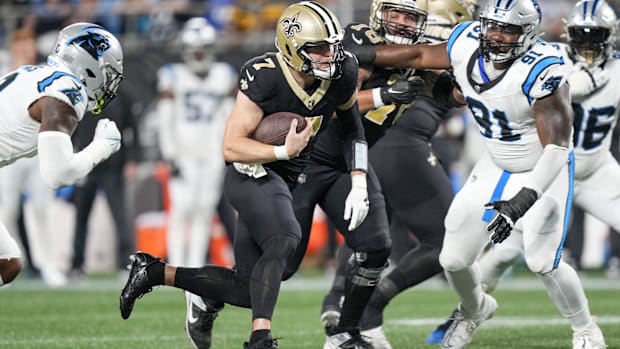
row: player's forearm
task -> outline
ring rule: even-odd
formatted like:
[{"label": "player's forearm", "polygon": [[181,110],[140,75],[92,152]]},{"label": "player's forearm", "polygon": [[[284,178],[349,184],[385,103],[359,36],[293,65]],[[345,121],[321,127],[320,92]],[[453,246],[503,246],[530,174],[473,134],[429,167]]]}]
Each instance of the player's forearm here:
[{"label": "player's forearm", "polygon": [[229,140],[225,139],[222,148],[225,161],[230,162],[248,163],[248,164],[272,162],[278,160],[275,153],[274,146],[261,143],[247,137],[236,137]]},{"label": "player's forearm", "polygon": [[375,101],[373,97],[372,89],[368,89],[366,90],[362,90],[358,91],[357,96],[357,101],[359,106],[359,110],[361,114],[364,114],[370,110],[375,109]]},{"label": "player's forearm", "polygon": [[78,153],[74,153],[70,137],[64,133],[56,131],[46,131],[40,133],[38,139],[38,147],[40,170],[41,175],[45,183],[52,188],[57,188],[71,184],[87,175],[97,164],[105,159],[110,155],[104,144],[100,142],[92,142],[88,146]]},{"label": "player's forearm", "polygon": [[431,45],[426,44],[408,45],[385,45],[376,47],[376,56],[374,61],[374,65],[398,68],[433,69],[447,69],[451,67],[445,43]]}]

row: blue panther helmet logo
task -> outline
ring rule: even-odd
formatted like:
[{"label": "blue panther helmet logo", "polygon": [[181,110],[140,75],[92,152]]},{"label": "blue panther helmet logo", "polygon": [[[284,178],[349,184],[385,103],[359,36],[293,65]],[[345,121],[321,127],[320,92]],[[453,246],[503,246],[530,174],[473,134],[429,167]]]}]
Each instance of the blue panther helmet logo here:
[{"label": "blue panther helmet logo", "polygon": [[85,29],[85,33],[79,35],[75,37],[68,40],[66,45],[70,45],[74,44],[82,48],[88,52],[93,58],[97,60],[103,56],[104,52],[110,49],[110,43],[107,37],[103,35],[93,32],[87,30],[89,29]]}]

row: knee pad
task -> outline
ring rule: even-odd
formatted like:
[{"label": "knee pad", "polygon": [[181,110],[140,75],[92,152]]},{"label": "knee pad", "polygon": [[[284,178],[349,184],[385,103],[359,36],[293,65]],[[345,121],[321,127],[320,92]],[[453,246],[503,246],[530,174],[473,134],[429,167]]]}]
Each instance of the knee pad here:
[{"label": "knee pad", "polygon": [[385,249],[378,252],[356,252],[351,255],[347,267],[347,271],[351,278],[353,284],[365,287],[369,287],[376,286],[380,278],[382,272],[388,265],[389,249]]},{"label": "knee pad", "polygon": [[295,251],[300,241],[299,237],[292,234],[279,234],[273,236],[262,243],[263,255],[270,256],[276,259],[282,260],[284,263],[288,259],[291,254]]},{"label": "knee pad", "polygon": [[525,261],[527,266],[530,271],[541,276],[547,275],[553,272],[554,268],[553,263],[542,258],[536,257],[530,257],[526,256]]},{"label": "knee pad", "polygon": [[462,258],[460,258],[456,255],[448,253],[447,254],[445,250],[441,250],[443,251],[439,254],[439,261],[441,266],[445,271],[452,272],[462,270],[469,267]]}]

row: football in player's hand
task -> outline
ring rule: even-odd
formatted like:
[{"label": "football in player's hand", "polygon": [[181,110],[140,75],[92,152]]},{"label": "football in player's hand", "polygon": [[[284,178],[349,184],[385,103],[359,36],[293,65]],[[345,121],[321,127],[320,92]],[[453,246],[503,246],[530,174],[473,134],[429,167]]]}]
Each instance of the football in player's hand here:
[{"label": "football in player's hand", "polygon": [[292,120],[297,119],[298,123],[296,129],[299,134],[306,126],[306,121],[303,116],[289,112],[276,112],[263,118],[253,133],[252,138],[262,143],[279,146],[284,144],[287,135],[289,131]]}]

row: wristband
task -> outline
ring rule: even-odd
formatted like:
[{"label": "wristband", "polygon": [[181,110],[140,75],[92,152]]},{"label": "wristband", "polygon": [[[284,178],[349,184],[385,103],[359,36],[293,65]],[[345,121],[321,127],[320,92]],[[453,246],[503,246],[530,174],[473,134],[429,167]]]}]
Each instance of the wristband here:
[{"label": "wristband", "polygon": [[368,147],[366,142],[357,140],[353,141],[352,162],[351,170],[355,171],[359,171],[368,172]]},{"label": "wristband", "polygon": [[274,146],[274,154],[276,159],[279,160],[289,160],[290,158],[289,156],[285,145],[280,145],[282,146]]},{"label": "wristband", "polygon": [[371,90],[373,100],[373,104],[374,108],[378,108],[384,105],[384,102],[381,97],[381,89],[382,88],[378,87]]},{"label": "wristband", "polygon": [[364,175],[353,175],[352,177],[351,175],[352,184],[352,188],[362,189],[367,190],[367,183],[366,176]]}]

